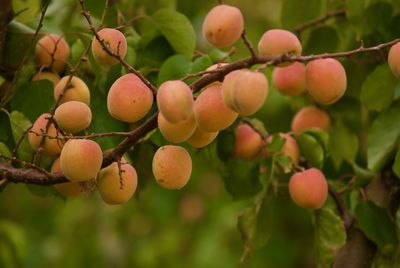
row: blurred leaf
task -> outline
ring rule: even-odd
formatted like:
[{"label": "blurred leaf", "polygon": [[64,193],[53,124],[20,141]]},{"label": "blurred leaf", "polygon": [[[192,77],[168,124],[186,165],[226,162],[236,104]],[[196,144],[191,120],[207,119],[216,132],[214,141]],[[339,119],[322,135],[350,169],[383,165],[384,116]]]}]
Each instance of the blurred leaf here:
[{"label": "blurred leaf", "polygon": [[[2,142],[0,142],[0,155],[10,158],[12,154],[11,155],[11,151],[8,149],[7,145]],[[0,158],[0,162],[4,161],[5,160]]]},{"label": "blurred leaf", "polygon": [[227,130],[219,133],[217,140],[217,153],[219,158],[223,161],[225,161],[229,159],[232,155],[233,150],[235,141],[235,136],[233,131]]},{"label": "blurred leaf", "polygon": [[190,73],[194,73],[202,71],[206,69],[212,65],[212,61],[209,55],[206,54],[198,58],[194,61],[190,71]]},{"label": "blurred leaf", "polygon": [[286,141],[286,139],[278,134],[275,134],[271,136],[272,138],[270,142],[268,144],[268,151],[269,153],[273,153],[280,152],[282,149]]},{"label": "blurred leaf", "polygon": [[306,133],[312,136],[322,145],[324,150],[327,151],[329,146],[330,139],[330,135],[326,131],[316,128],[309,128],[311,129],[306,129],[303,131],[301,132]]},{"label": "blurred leaf", "polygon": [[300,148],[301,153],[305,158],[309,164],[310,166],[315,167],[321,169],[323,165],[324,159],[324,151],[322,146],[314,137],[309,134],[305,133],[302,133],[298,135],[297,134],[296,139]]},{"label": "blurred leaf", "polygon": [[[25,115],[18,111],[14,111],[9,115],[10,119],[11,127],[15,143],[17,143],[20,138],[28,128],[30,128],[32,124],[25,116]],[[17,152],[18,157],[21,161],[22,160],[30,162],[33,154],[33,150],[28,141],[27,135],[25,135],[25,137],[22,141]]]},{"label": "blurred leaf", "polygon": [[321,14],[322,8],[322,1],[318,0],[299,1],[297,0],[284,0],[283,4],[280,17],[283,28],[291,29],[291,30],[305,22],[318,18]]},{"label": "blurred leaf", "polygon": [[229,62],[229,56],[228,58],[229,53],[216,48],[213,48],[209,53],[209,55],[213,63],[219,62],[224,59],[224,62]]},{"label": "blurred leaf", "polygon": [[170,80],[175,80],[180,78],[184,76],[189,73],[191,67],[191,63],[185,56],[181,55],[175,55],[170,57],[162,64],[162,65],[160,69],[158,79],[158,83],[159,85],[165,81]]},{"label": "blurred leaf", "polygon": [[329,26],[323,26],[317,28],[312,31],[310,37],[309,37],[303,53],[307,55],[310,54],[319,54],[324,53],[333,52],[337,51],[337,49],[339,42],[339,37],[337,31],[333,28]]},{"label": "blurred leaf", "polygon": [[26,184],[26,186],[29,191],[30,192],[35,195],[41,197],[59,196],[60,195],[56,189],[55,187],[51,186],[44,185]]},{"label": "blurred leaf", "polygon": [[393,169],[392,167],[394,173],[395,173],[398,178],[400,178],[400,146],[397,150],[396,156],[395,157],[395,161],[393,165]]},{"label": "blurred leaf", "polygon": [[351,163],[353,162],[357,154],[358,150],[358,141],[357,136],[353,133],[339,120],[332,128],[330,131],[330,136],[329,151],[331,155],[336,170],[339,170],[341,166],[343,159]]},{"label": "blurred leaf", "polygon": [[16,17],[15,19],[24,23],[32,21],[36,16],[39,12],[41,7],[41,0],[12,0],[12,6],[14,13],[20,13]]},{"label": "blurred leaf", "polygon": [[23,228],[17,224],[3,219],[0,222],[0,267],[21,267],[25,260],[28,246],[27,239],[26,235]]},{"label": "blurred leaf", "polygon": [[0,111],[0,141],[2,141],[6,142],[12,136],[11,131],[10,121],[8,116],[4,111]]}]

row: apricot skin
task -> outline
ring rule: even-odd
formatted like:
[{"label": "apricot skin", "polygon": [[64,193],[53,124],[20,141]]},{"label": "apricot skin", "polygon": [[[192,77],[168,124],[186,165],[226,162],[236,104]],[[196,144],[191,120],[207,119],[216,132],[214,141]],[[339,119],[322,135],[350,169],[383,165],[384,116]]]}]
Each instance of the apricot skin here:
[{"label": "apricot skin", "polygon": [[71,139],[65,144],[60,156],[60,162],[62,171],[66,178],[73,182],[86,181],[95,178],[97,174],[100,170],[103,158],[101,149],[99,145],[95,142],[90,140],[78,139]]},{"label": "apricot skin", "polygon": [[289,66],[283,67],[275,67],[272,76],[272,83],[276,89],[278,89],[282,94],[290,96],[296,96],[302,94],[306,90],[306,86],[305,71],[306,69],[304,64],[299,62],[295,62]]},{"label": "apricot skin", "polygon": [[61,104],[70,101],[80,101],[85,103],[89,106],[90,100],[90,93],[89,89],[86,84],[83,80],[75,76],[73,76],[70,82],[71,86],[65,89],[66,84],[69,80],[69,76],[64,76],[56,85],[54,89],[54,97],[56,101],[59,99],[64,89],[64,93],[61,99],[59,104]]},{"label": "apricot skin", "polygon": [[107,100],[107,108],[112,117],[118,120],[130,123],[136,122],[144,117],[151,109],[153,102],[153,95],[151,91],[135,74],[129,73],[118,78],[111,87],[108,93]]},{"label": "apricot skin", "polygon": [[188,144],[195,148],[202,148],[206,146],[212,142],[217,136],[219,132],[206,132],[197,127],[196,127],[194,132],[186,141]]},{"label": "apricot skin", "polygon": [[160,111],[166,120],[171,123],[179,123],[188,119],[192,115],[193,111],[193,105],[194,101],[192,92],[189,86],[188,86],[183,82],[179,80],[170,80],[172,81],[167,81],[161,84],[157,92],[157,105]]},{"label": "apricot skin", "polygon": [[219,85],[215,85],[205,88],[197,98],[194,104],[194,112],[197,124],[200,129],[207,132],[216,132],[224,129],[228,127],[235,121],[238,116],[236,112],[232,110],[224,103],[222,93],[222,87]]},{"label": "apricot skin", "polygon": [[346,89],[347,83],[346,73],[344,68],[338,60],[330,58],[325,59],[320,59],[314,60],[308,63],[306,69],[306,80],[307,88],[308,92],[313,99],[317,102],[321,104],[331,104],[339,100],[344,94]]},{"label": "apricot skin", "polygon": [[[125,57],[127,50],[127,42],[125,36],[119,31],[114,29],[108,28],[104,28],[97,32],[100,37],[115,54],[119,54],[120,57],[123,58]],[[100,65],[105,67],[113,65],[119,63],[118,59],[114,57],[107,53],[107,52],[102,46],[94,35],[91,46],[93,55],[95,59]]]},{"label": "apricot skin", "polygon": [[[82,191],[81,192],[81,187],[79,182],[66,182],[64,183],[56,184],[55,187],[59,193],[66,197],[76,197],[80,195]],[[51,173],[59,173],[63,171],[61,171],[60,158],[57,158],[53,163],[51,169]]]},{"label": "apricot skin", "polygon": [[[28,140],[30,144],[35,151],[38,151],[39,147],[42,147],[43,151],[41,152],[45,155],[50,156],[55,156],[59,154],[63,148],[64,142],[60,140],[56,139],[50,139],[46,137],[40,136],[34,133],[42,134],[41,133],[46,130],[46,127],[48,120],[51,116],[50,114],[46,113],[38,117],[38,118],[34,123],[31,129],[31,131],[28,135]],[[53,137],[57,136],[57,130],[54,125],[55,124],[50,124],[46,134]],[[41,146],[42,139],[44,140]]]},{"label": "apricot skin", "polygon": [[92,114],[90,109],[85,103],[77,101],[70,101],[60,105],[55,111],[54,117],[59,127],[64,131],[68,133],[76,133],[81,131],[85,129],[90,125],[92,118]]},{"label": "apricot skin", "polygon": [[291,197],[296,204],[301,207],[306,208],[317,209],[321,208],[324,204],[327,198],[328,194],[328,184],[326,179],[323,173],[319,170],[315,168],[311,168],[301,172],[297,172],[290,177],[289,186],[289,192]]},{"label": "apricot skin", "polygon": [[70,49],[68,44],[63,37],[54,34],[46,35],[39,40],[36,45],[35,58],[36,56],[36,63],[40,66],[50,67],[54,71],[59,72],[63,71],[67,63],[70,53]]},{"label": "apricot skin", "polygon": [[392,72],[396,78],[400,79],[400,43],[397,43],[391,47],[389,51],[388,58],[388,63],[390,68]]},{"label": "apricot skin", "polygon": [[293,119],[291,124],[291,128],[293,132],[298,133],[306,129],[311,128],[316,128],[324,130],[329,130],[331,122],[329,115],[324,111],[316,107],[312,106],[308,106],[301,109],[296,113]]},{"label": "apricot skin", "polygon": [[259,110],[263,105],[268,95],[268,81],[264,74],[243,69],[234,71],[225,76],[222,86],[224,103],[231,109],[243,116],[248,116],[253,114]]},{"label": "apricot skin", "polygon": [[[137,186],[137,175],[136,171],[133,166],[127,163],[121,163],[121,168],[123,171],[120,178],[118,164],[115,162],[109,166],[105,168],[100,171],[98,176],[97,187],[102,199],[106,203],[111,205],[116,204],[122,204],[127,202],[133,195],[136,190]],[[122,176],[122,189],[121,184],[120,180]]]},{"label": "apricot skin", "polygon": [[190,178],[192,170],[192,162],[190,154],[182,147],[178,146],[171,145],[167,145],[159,148],[156,152],[153,158],[152,166],[152,170],[155,178],[159,185],[167,189],[181,189],[187,183]]},{"label": "apricot skin", "polygon": [[280,29],[272,29],[264,33],[260,40],[258,44],[258,50],[260,55],[265,56],[277,56],[282,54],[291,53],[297,56],[300,56],[302,51],[302,47],[300,42],[296,35],[288,31]]},{"label": "apricot skin", "polygon": [[161,113],[159,113],[158,116],[158,126],[161,133],[164,137],[164,138],[170,142],[175,143],[179,143],[184,141],[191,137],[194,132],[196,128],[196,122],[193,114],[186,120],[182,122],[176,124],[172,124],[167,121]]},{"label": "apricot skin", "polygon": [[36,74],[32,77],[32,81],[44,80],[48,80],[53,83],[53,87],[54,86],[60,81],[60,76],[56,73],[43,71]]},{"label": "apricot skin", "polygon": [[251,127],[248,124],[242,123],[237,126],[235,133],[235,141],[232,154],[234,158],[246,160],[250,160],[255,158],[259,154],[261,150],[264,145],[264,143],[260,135]]},{"label": "apricot skin", "polygon": [[285,138],[286,141],[285,142],[282,149],[282,153],[286,156],[289,156],[292,160],[293,163],[297,165],[299,162],[300,155],[300,151],[297,143],[295,139],[290,135],[285,133],[281,133],[280,136],[284,138]]},{"label": "apricot skin", "polygon": [[226,5],[218,5],[211,9],[206,16],[203,23],[202,27],[203,35],[208,42],[215,46],[220,48],[229,46],[236,42],[240,37],[244,29],[244,21],[241,12],[238,8],[232,6]]}]

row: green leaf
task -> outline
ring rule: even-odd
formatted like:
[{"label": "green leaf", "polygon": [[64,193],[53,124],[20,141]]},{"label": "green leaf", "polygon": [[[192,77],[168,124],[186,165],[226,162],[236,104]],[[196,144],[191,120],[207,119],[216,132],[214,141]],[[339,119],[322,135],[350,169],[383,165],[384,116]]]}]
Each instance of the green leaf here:
[{"label": "green leaf", "polygon": [[339,42],[339,37],[337,31],[333,27],[327,26],[323,26],[317,28],[312,31],[310,37],[309,37],[303,53],[307,55],[310,54],[318,54],[332,52],[336,52]]},{"label": "green leaf", "polygon": [[0,141],[4,141],[5,142],[9,140],[10,137],[11,139],[12,133],[11,135],[11,130],[9,118],[6,112],[2,111],[0,111]]},{"label": "green leaf", "polygon": [[16,15],[16,20],[20,21],[24,23],[32,21],[36,16],[39,12],[41,7],[41,0],[12,0],[12,6],[14,13],[19,13],[17,17]]},{"label": "green leaf", "polygon": [[398,178],[400,178],[400,146],[397,150],[396,156],[395,157],[395,161],[393,165],[393,169],[392,167],[394,173],[395,173]]},{"label": "green leaf", "polygon": [[210,66],[212,65],[212,61],[209,55],[204,55],[196,59],[193,63],[192,67],[190,71],[190,73],[194,73],[202,71],[206,69]]},{"label": "green leaf", "polygon": [[361,97],[361,102],[370,110],[381,111],[389,107],[392,102],[394,98],[395,89],[398,81],[393,75],[387,63],[378,67],[369,75],[365,81],[362,86]]},{"label": "green leaf", "polygon": [[[11,151],[8,149],[7,145],[2,142],[0,142],[0,155],[10,158],[12,154],[11,155]],[[0,158],[0,161],[2,161],[4,160]]]},{"label": "green leaf", "polygon": [[[31,123],[25,116],[25,115],[18,111],[14,111],[9,115],[10,119],[11,127],[15,143],[17,143],[21,136],[26,132],[28,128],[30,128],[32,124]],[[30,162],[33,154],[33,150],[28,141],[27,135],[26,134],[22,141],[17,152],[18,157],[21,161],[22,160]]]},{"label": "green leaf", "polygon": [[357,136],[353,133],[340,121],[330,130],[330,136],[329,151],[331,155],[336,170],[339,170],[341,166],[343,160],[353,163],[358,151],[358,141]]},{"label": "green leaf", "polygon": [[323,165],[324,159],[324,151],[323,146],[319,143],[317,139],[311,135],[307,133],[300,133],[302,134],[296,136],[296,139],[300,148],[301,154],[305,157],[311,167],[312,166],[321,169]]},{"label": "green leaf", "polygon": [[26,234],[23,228],[17,224],[3,219],[0,222],[0,267],[21,267],[25,261],[26,256],[28,251],[28,242]]},{"label": "green leaf", "polygon": [[195,46],[196,42],[196,35],[193,27],[187,17],[180,13],[176,11],[169,9],[161,9],[154,14],[153,18],[158,28],[168,41],[177,53],[182,54],[191,60]]},{"label": "green leaf", "polygon": [[323,208],[315,212],[315,223],[316,245],[319,267],[330,267],[339,249],[345,244],[346,240],[346,231],[342,219],[331,209]]},{"label": "green leaf", "polygon": [[281,14],[281,23],[284,28],[293,29],[298,26],[310,20],[315,19],[321,15],[322,7],[322,2],[324,1],[316,0],[299,1],[297,0],[285,0],[282,7]]},{"label": "green leaf", "polygon": [[219,158],[223,161],[225,161],[229,159],[232,155],[232,153],[235,141],[235,136],[233,131],[227,130],[219,133],[217,140],[217,153]]},{"label": "green leaf", "polygon": [[159,72],[158,80],[158,84],[160,84],[168,80],[173,80],[178,79],[188,74],[191,68],[191,63],[185,56],[181,55],[175,55],[170,57],[162,64],[162,65]]}]

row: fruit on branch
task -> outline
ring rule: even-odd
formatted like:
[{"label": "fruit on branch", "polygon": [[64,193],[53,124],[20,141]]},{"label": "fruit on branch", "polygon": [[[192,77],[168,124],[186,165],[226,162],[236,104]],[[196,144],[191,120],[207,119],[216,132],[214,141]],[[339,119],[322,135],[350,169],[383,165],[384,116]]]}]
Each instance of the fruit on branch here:
[{"label": "fruit on branch", "polygon": [[[117,30],[110,28],[104,28],[97,32],[101,40],[103,40],[104,45],[108,47],[115,55],[119,55],[122,59],[125,57],[127,50],[127,42],[124,34]],[[95,35],[92,40],[91,48],[93,55],[95,59],[100,65],[105,67],[113,65],[119,62],[117,58],[109,54],[104,48],[101,43],[97,39]]]},{"label": "fruit on branch", "polygon": [[314,60],[308,63],[306,69],[306,80],[307,88],[308,92],[313,99],[317,102],[323,104],[331,104],[335,102],[341,98],[344,94],[346,89],[347,83],[347,79],[345,70],[341,63],[335,59],[331,58],[324,59],[320,59]]},{"label": "fruit on branch", "polygon": [[264,74],[249,70],[243,69],[234,71],[225,76],[222,84],[223,98],[224,102],[229,108],[243,116],[248,116],[253,114],[259,110],[263,105],[268,95],[268,81]]},{"label": "fruit on branch", "polygon": [[32,77],[32,81],[44,80],[48,80],[53,83],[53,87],[54,86],[60,81],[60,77],[58,74],[58,73],[43,71],[41,72],[39,72]]},{"label": "fruit on branch", "polygon": [[153,95],[151,91],[135,74],[129,73],[118,78],[112,85],[108,93],[107,100],[107,105],[108,111],[113,118],[126,122],[132,123],[142,119],[151,109],[153,102]]},{"label": "fruit on branch", "polygon": [[243,17],[241,12],[238,8],[224,4],[216,6],[209,11],[205,18],[203,23],[202,28],[203,35],[208,42],[215,46],[220,48],[229,46],[236,42],[240,37],[244,29],[244,22]]},{"label": "fruit on branch", "polygon": [[299,62],[295,62],[289,66],[281,67],[275,67],[272,76],[272,82],[273,86],[279,90],[282,94],[290,96],[296,96],[302,94],[306,89],[306,79],[305,75],[306,69],[304,64]]},{"label": "fruit on branch", "polygon": [[[79,182],[66,182],[64,183],[56,184],[55,187],[59,193],[66,197],[75,197],[80,195],[82,191],[81,187]],[[60,162],[60,158],[57,158],[53,163],[51,169],[51,173],[55,174],[56,173],[62,173]]]},{"label": "fruit on branch", "polygon": [[40,134],[45,133],[49,136],[53,137],[57,136],[58,132],[54,124],[51,122],[46,132],[46,128],[48,121],[51,116],[49,113],[44,113],[36,119],[28,135],[28,140],[30,144],[35,151],[39,151],[39,148],[42,154],[49,156],[54,156],[58,155],[61,151],[64,145],[64,141],[58,139],[46,137]]},{"label": "fruit on branch", "polygon": [[290,134],[284,133],[280,133],[280,136],[285,139],[285,142],[283,146],[282,151],[283,155],[288,156],[292,159],[293,164],[297,165],[299,162],[300,155],[300,151],[298,145],[296,141]]},{"label": "fruit on branch", "polygon": [[100,146],[95,142],[91,140],[77,139],[70,139],[64,146],[61,152],[60,158],[60,162],[62,171],[66,178],[73,182],[86,181],[95,178],[97,174],[100,170],[103,158],[102,152]]},{"label": "fruit on branch", "polygon": [[235,121],[238,116],[236,112],[232,110],[225,104],[223,100],[222,89],[221,85],[214,85],[204,89],[200,94],[195,101],[194,106],[194,112],[197,124],[200,129],[207,132],[216,132],[224,129],[228,127]]},{"label": "fruit on branch", "polygon": [[232,153],[232,156],[239,159],[247,160],[251,160],[255,158],[261,151],[261,150],[265,144],[262,138],[259,133],[254,130],[251,126],[245,123],[241,123],[236,127],[235,134],[235,140]]},{"label": "fruit on branch", "polygon": [[117,161],[113,163],[107,167],[102,169],[99,173],[97,181],[97,187],[101,197],[105,203],[112,205],[115,204],[122,204],[127,202],[132,197],[136,190],[137,186],[137,174],[135,168],[131,165],[121,159],[121,170],[119,169]]},{"label": "fruit on branch", "polygon": [[206,146],[212,142],[217,136],[219,132],[208,132],[204,131],[197,126],[196,127],[194,133],[185,141],[190,145],[195,148],[202,148]]},{"label": "fruit on branch", "polygon": [[314,106],[307,106],[299,110],[295,115],[291,123],[291,128],[293,132],[298,133],[306,129],[313,128],[321,129],[326,131],[330,129],[331,121],[329,115],[324,111]]},{"label": "fruit on branch", "polygon": [[390,68],[392,72],[396,78],[400,79],[400,43],[397,43],[391,47],[389,51],[388,58],[388,63]]},{"label": "fruit on branch", "polygon": [[170,80],[172,81],[167,81],[161,84],[157,92],[157,105],[164,118],[170,123],[174,124],[182,122],[188,119],[193,113],[193,103],[194,103],[192,91],[189,86],[182,81],[178,80]]},{"label": "fruit on branch", "polygon": [[43,67],[48,67],[52,70],[58,72],[62,72],[66,66],[70,53],[70,49],[68,44],[63,37],[55,34],[48,34],[43,37],[38,41],[36,45],[35,58],[36,62],[40,67],[45,66]]},{"label": "fruit on branch", "polygon": [[326,179],[323,173],[319,170],[315,168],[310,168],[301,172],[297,172],[290,177],[289,186],[289,192],[291,197],[296,204],[301,207],[306,208],[317,209],[321,208],[324,204],[327,198],[328,194],[328,184]]},{"label": "fruit on branch", "polygon": [[64,76],[57,84],[54,89],[54,97],[56,101],[61,97],[60,104],[70,101],[80,101],[86,103],[88,106],[90,102],[90,93],[89,89],[86,84],[83,80],[75,76],[73,76],[68,86],[67,84],[70,79],[70,76]]},{"label": "fruit on branch", "polygon": [[173,145],[166,145],[159,148],[156,152],[153,158],[152,167],[153,174],[158,184],[164,188],[169,189],[179,189],[186,185],[191,175],[192,169],[192,162],[190,154],[182,147]]},{"label": "fruit on branch", "polygon": [[192,136],[196,128],[196,123],[193,112],[192,114],[189,118],[181,122],[174,124],[168,122],[160,112],[158,115],[158,126],[160,131],[164,138],[170,142],[174,143],[178,143],[183,142]]},{"label": "fruit on branch", "polygon": [[[215,64],[214,64],[207,68],[206,71],[216,71],[221,68],[229,64],[227,63],[217,63]],[[211,83],[210,84],[206,86],[208,87],[214,85],[221,85],[221,82],[220,81],[216,81]],[[209,74],[205,74],[201,77],[205,77],[205,76],[213,74],[214,73],[207,73]]]},{"label": "fruit on branch", "polygon": [[57,107],[54,114],[54,118],[56,121],[58,126],[64,131],[68,133],[76,133],[81,131],[85,129],[90,125],[92,118],[92,114],[90,109],[88,105],[82,102],[78,101],[70,101],[64,103]]}]

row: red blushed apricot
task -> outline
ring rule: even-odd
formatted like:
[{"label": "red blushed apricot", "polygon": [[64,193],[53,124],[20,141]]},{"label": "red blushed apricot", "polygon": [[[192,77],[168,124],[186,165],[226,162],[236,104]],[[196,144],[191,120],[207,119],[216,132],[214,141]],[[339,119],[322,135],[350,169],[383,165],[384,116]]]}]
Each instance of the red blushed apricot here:
[{"label": "red blushed apricot", "polygon": [[272,83],[282,94],[290,96],[294,96],[302,94],[306,89],[306,79],[305,72],[306,74],[306,69],[304,64],[299,62],[295,62],[289,66],[283,67],[275,67],[272,76]]},{"label": "red blushed apricot", "polygon": [[206,16],[204,20],[202,28],[203,34],[207,41],[213,45],[217,47],[226,47],[231,45],[237,41],[240,37],[244,29],[244,21],[241,12],[238,8],[232,6],[226,5],[218,5],[211,9]]},{"label": "red blushed apricot", "polygon": [[397,43],[391,47],[389,51],[388,58],[388,63],[390,68],[392,72],[396,78],[400,79],[400,43]]},{"label": "red blushed apricot", "polygon": [[281,133],[280,136],[284,138],[286,140],[283,146],[282,151],[283,154],[290,157],[291,158],[293,163],[297,165],[299,162],[300,155],[300,151],[297,143],[295,139],[290,135],[285,133]]},{"label": "red blushed apricot", "polygon": [[152,166],[152,170],[155,178],[159,185],[167,189],[179,189],[186,185],[191,175],[192,169],[192,162],[190,154],[182,147],[178,146],[171,145],[167,145],[159,148],[156,152],[153,158]]},{"label": "red blushed apricot", "polygon": [[[114,29],[108,28],[104,28],[97,32],[100,37],[104,42],[114,53],[119,55],[122,59],[125,57],[127,50],[127,42],[125,36],[119,31]],[[93,55],[95,59],[100,65],[104,66],[108,66],[113,65],[118,63],[118,59],[108,54],[96,37],[93,37],[91,46]]]},{"label": "red blushed apricot", "polygon": [[201,129],[197,126],[194,132],[186,141],[188,144],[195,148],[202,148],[206,146],[212,142],[217,136],[219,132],[206,132]]},{"label": "red blushed apricot", "polygon": [[329,58],[324,59],[320,59],[314,60],[308,63],[306,69],[306,79],[307,89],[310,96],[317,102],[323,104],[331,104],[335,102],[341,98],[344,94],[346,89],[347,83],[347,79],[345,70],[341,63],[335,59]]},{"label": "red blushed apricot", "polygon": [[222,93],[222,87],[219,85],[213,85],[203,90],[197,98],[194,104],[194,112],[197,124],[200,129],[207,132],[216,132],[224,129],[228,127],[235,121],[238,116],[236,112],[232,110],[224,103]]},{"label": "red blushed apricot", "polygon": [[70,101],[60,105],[55,111],[54,117],[59,127],[64,131],[68,133],[75,133],[81,131],[85,129],[90,125],[92,118],[92,114],[90,109],[88,105],[82,102],[76,101]]},{"label": "red blushed apricot", "polygon": [[60,104],[70,101],[80,101],[86,103],[88,106],[90,102],[90,93],[89,89],[84,81],[77,77],[73,76],[70,82],[70,84],[66,89],[66,85],[71,78],[68,76],[64,76],[57,84],[54,89],[54,97],[56,101],[63,95],[60,100]]},{"label": "red blushed apricot", "polygon": [[300,42],[296,35],[288,31],[280,29],[273,29],[264,33],[260,40],[258,44],[258,50],[260,55],[265,56],[277,56],[283,54],[292,53],[297,56],[300,56],[302,51],[302,47]]},{"label": "red blushed apricot", "polygon": [[292,121],[291,126],[292,131],[298,133],[306,129],[311,128],[316,128],[324,130],[329,130],[331,122],[329,115],[324,111],[316,107],[312,106],[308,106],[301,109],[296,113]]},{"label": "red blushed apricot", "polygon": [[[66,182],[64,183],[56,184],[55,187],[59,193],[66,197],[76,197],[80,195],[82,191],[81,187],[79,182]],[[57,158],[53,163],[51,169],[51,173],[58,173],[62,172],[60,162],[60,158]]]},{"label": "red blushed apricot", "polygon": [[50,35],[46,35],[39,40],[36,45],[36,49],[35,53],[36,63],[40,66],[50,67],[53,71],[59,72],[63,71],[67,63],[70,53],[70,49],[68,44],[62,36],[57,35],[53,34],[48,34]]},{"label": "red blushed apricot", "polygon": [[36,134],[42,134],[45,130],[46,132],[48,136],[54,137],[58,134],[54,124],[50,124],[48,129],[46,131],[46,127],[49,119],[52,115],[45,113],[38,117],[38,118],[34,123],[28,135],[28,140],[33,149],[37,152],[42,147],[42,154],[50,156],[54,156],[58,155],[61,151],[64,145],[64,141],[57,139],[51,139],[47,137],[39,136]]},{"label": "red blushed apricot", "polygon": [[100,170],[103,158],[101,149],[99,145],[95,142],[90,140],[78,139],[70,139],[64,146],[61,152],[60,158],[60,162],[62,171],[66,178],[73,182],[86,181],[95,178],[97,174]]},{"label": "red blushed apricot", "polygon": [[231,109],[243,116],[248,116],[253,114],[259,110],[263,105],[268,95],[268,81],[264,74],[261,73],[243,69],[234,71],[226,75],[222,84],[223,98],[224,103]]},{"label": "red blushed apricot", "polygon": [[111,87],[108,93],[107,100],[107,107],[110,114],[114,118],[125,122],[132,123],[142,119],[151,109],[153,102],[153,95],[151,91],[135,74],[129,73],[118,78]]},{"label": "red blushed apricot", "polygon": [[179,143],[184,141],[191,137],[194,132],[196,128],[196,122],[193,114],[187,119],[184,121],[179,123],[173,124],[169,123],[160,112],[158,115],[158,126],[163,137],[170,142],[175,143]]},{"label": "red blushed apricot", "polygon": [[264,143],[260,135],[251,127],[248,124],[242,123],[237,126],[235,133],[235,141],[232,155],[236,158],[246,160],[250,160],[255,158],[259,154],[261,150],[264,145]]},{"label": "red blushed apricot", "polygon": [[301,207],[306,208],[317,209],[321,208],[324,204],[327,198],[328,194],[328,184],[326,179],[323,173],[319,170],[315,168],[311,168],[301,172],[297,172],[290,178],[289,185],[289,192],[291,197],[296,204]]},{"label": "red blushed apricot", "polygon": [[192,91],[185,83],[179,80],[170,80],[172,81],[167,81],[161,84],[157,92],[157,105],[160,111],[164,117],[169,122],[174,124],[182,122],[188,119],[192,115],[193,111],[193,103],[194,103]]},{"label": "red blushed apricot", "polygon": [[44,80],[48,80],[53,83],[53,87],[54,86],[60,81],[60,76],[56,73],[43,71],[36,74],[32,77],[32,81]]}]

